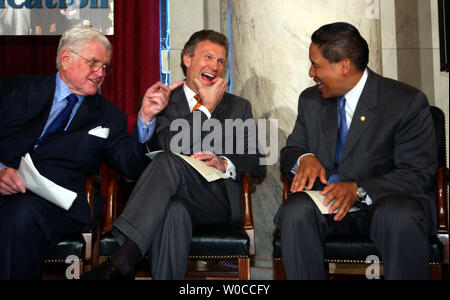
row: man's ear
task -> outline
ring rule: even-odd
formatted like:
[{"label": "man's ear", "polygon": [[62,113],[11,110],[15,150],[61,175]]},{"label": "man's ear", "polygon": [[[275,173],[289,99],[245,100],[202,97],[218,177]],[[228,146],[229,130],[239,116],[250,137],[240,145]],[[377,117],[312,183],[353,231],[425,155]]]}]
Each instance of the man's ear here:
[{"label": "man's ear", "polygon": [[350,59],[346,58],[345,57],[342,61],[341,59],[342,66],[342,70],[343,76],[347,76],[350,72],[352,67],[352,61]]},{"label": "man's ear", "polygon": [[189,54],[184,54],[183,59],[184,64],[187,68],[190,67],[192,58],[193,57]]},{"label": "man's ear", "polygon": [[60,59],[61,66],[64,70],[65,69],[68,67],[72,60],[72,55],[70,51],[71,50],[65,49],[61,52],[59,60]]}]

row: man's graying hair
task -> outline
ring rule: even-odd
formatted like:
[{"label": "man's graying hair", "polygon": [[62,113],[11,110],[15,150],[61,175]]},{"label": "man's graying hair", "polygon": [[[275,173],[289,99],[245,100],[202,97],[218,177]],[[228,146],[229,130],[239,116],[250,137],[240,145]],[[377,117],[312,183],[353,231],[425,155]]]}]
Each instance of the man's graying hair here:
[{"label": "man's graying hair", "polygon": [[185,54],[189,54],[190,56],[194,56],[195,49],[199,43],[206,40],[220,45],[224,47],[226,52],[227,58],[228,56],[229,44],[226,36],[218,32],[211,30],[202,30],[193,34],[185,45],[182,51],[181,56],[181,66],[183,70],[184,75],[186,76],[186,67],[184,64],[183,58]]},{"label": "man's graying hair", "polygon": [[57,52],[57,56],[56,61],[58,71],[61,67],[60,57],[62,50],[68,49],[77,53],[80,54],[84,48],[87,43],[92,41],[96,41],[104,45],[108,52],[111,52],[112,48],[111,44],[107,38],[100,32],[90,26],[82,26],[78,25],[70,28],[63,34],[60,40]]},{"label": "man's graying hair", "polygon": [[313,33],[311,38],[312,42],[318,46],[324,58],[326,58],[329,62],[336,63],[346,58],[350,59],[355,66],[361,71],[364,71],[369,61],[369,48],[366,41],[355,27],[347,23],[334,23],[323,26]]}]

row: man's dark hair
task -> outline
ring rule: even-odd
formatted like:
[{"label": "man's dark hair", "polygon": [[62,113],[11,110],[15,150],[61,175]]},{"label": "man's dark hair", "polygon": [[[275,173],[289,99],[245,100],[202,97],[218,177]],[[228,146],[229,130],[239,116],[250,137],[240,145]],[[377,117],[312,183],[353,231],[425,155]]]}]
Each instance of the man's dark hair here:
[{"label": "man's dark hair", "polygon": [[224,47],[226,52],[227,58],[228,56],[229,44],[226,36],[218,32],[211,30],[202,30],[193,34],[185,45],[182,51],[181,56],[181,66],[183,70],[184,75],[186,76],[186,67],[184,64],[183,58],[185,54],[190,54],[188,55],[193,56],[198,43],[205,41],[209,41],[220,45]]},{"label": "man's dark hair", "polygon": [[369,61],[369,48],[366,41],[355,27],[347,23],[339,22],[341,23],[334,23],[323,26],[313,33],[311,38],[312,42],[318,46],[324,58],[325,58],[332,63],[336,63],[346,58],[350,59],[355,66],[361,71],[364,71]]}]

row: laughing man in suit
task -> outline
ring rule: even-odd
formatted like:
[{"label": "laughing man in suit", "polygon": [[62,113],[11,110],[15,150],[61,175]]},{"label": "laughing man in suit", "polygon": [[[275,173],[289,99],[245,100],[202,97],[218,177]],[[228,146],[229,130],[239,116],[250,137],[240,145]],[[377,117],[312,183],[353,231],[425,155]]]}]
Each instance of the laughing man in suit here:
[{"label": "laughing man in suit", "polygon": [[[435,210],[433,196],[433,183],[437,164],[435,134],[427,98],[423,93],[412,87],[377,75],[367,68],[369,51],[367,43],[352,25],[344,23],[334,23],[322,27],[313,34],[310,49],[311,66],[309,74],[318,85],[304,91],[300,96],[298,107],[298,116],[294,130],[288,138],[286,147],[281,151],[281,167],[284,174],[292,180],[291,195],[279,210],[274,221],[281,232],[281,250],[287,279],[324,279],[324,263],[323,242],[327,236],[337,234],[362,234],[370,236],[383,258],[386,279],[428,278],[429,245],[428,238],[435,227]],[[330,215],[322,215],[309,197],[303,192],[304,188],[322,190],[326,206],[332,200],[336,200],[329,210]],[[348,212],[355,205],[363,209],[358,212]]]},{"label": "laughing man in suit", "polygon": [[[95,192],[94,221],[91,217],[84,186],[86,175],[98,173],[103,162],[125,176],[136,179],[146,166],[144,143],[150,139],[154,132],[155,116],[167,106],[171,88],[159,83],[151,87],[146,94],[150,101],[146,101],[139,112],[138,125],[131,138],[126,129],[126,115],[110,102],[97,93],[110,69],[111,45],[104,35],[88,26],[76,26],[66,31],[62,37],[58,48],[57,63],[59,71],[55,76],[13,77],[0,80],[0,279],[39,279],[41,266],[47,250],[58,242],[64,235],[82,232],[93,225],[100,214],[103,202],[98,191]],[[54,182],[79,194],[69,211],[61,209],[26,189],[17,172],[21,158],[28,152],[40,174]]]},{"label": "laughing man in suit", "polygon": [[[264,176],[265,167],[259,163],[260,155],[248,153],[246,148],[242,154],[235,151],[228,153],[224,150],[228,142],[234,145],[240,142],[247,146],[248,136],[233,136],[226,140],[224,135],[219,148],[215,145],[219,152],[194,151],[210,132],[195,132],[196,117],[201,123],[200,128],[210,119],[218,122],[225,128],[225,119],[248,121],[252,119],[252,111],[249,101],[225,92],[227,85],[222,76],[226,61],[228,49],[228,41],[224,35],[210,30],[203,30],[193,34],[185,46],[181,56],[183,70],[186,76],[185,84],[173,91],[168,107],[158,116],[155,136],[152,141],[152,148],[168,151],[157,156],[142,174],[133,191],[123,212],[114,225],[113,232],[121,246],[112,256],[111,260],[107,261],[92,272],[85,275],[82,279],[107,279],[132,278],[136,263],[148,253],[151,263],[151,274],[153,279],[184,279],[193,226],[199,224],[241,222],[242,218],[239,181],[243,173],[249,172],[256,178]],[[170,152],[172,139],[182,131],[170,127],[172,123],[180,120],[190,125],[190,138],[197,134],[201,138],[190,143],[184,152],[226,174],[228,178],[209,183],[183,160]]]}]

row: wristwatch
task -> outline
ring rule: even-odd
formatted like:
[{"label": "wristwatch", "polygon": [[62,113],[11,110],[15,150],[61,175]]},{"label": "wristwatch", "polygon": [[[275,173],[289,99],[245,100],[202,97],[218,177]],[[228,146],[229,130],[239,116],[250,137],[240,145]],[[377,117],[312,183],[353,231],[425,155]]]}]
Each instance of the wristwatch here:
[{"label": "wristwatch", "polygon": [[360,201],[361,201],[365,200],[367,196],[367,192],[365,191],[363,187],[357,185],[356,192],[357,195]]}]

